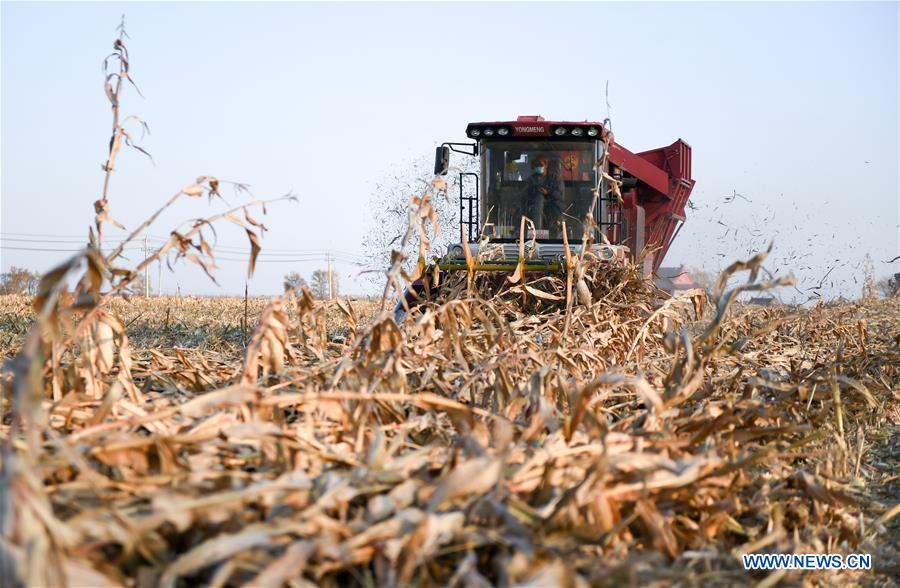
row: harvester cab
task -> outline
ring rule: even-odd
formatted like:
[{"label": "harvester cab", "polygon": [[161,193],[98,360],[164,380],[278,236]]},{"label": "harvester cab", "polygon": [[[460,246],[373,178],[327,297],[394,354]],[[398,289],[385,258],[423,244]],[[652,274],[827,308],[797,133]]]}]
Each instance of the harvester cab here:
[{"label": "harvester cab", "polygon": [[[590,243],[591,253],[611,263],[632,263],[642,260],[644,276],[650,277],[658,268],[685,218],[685,208],[693,186],[690,146],[680,139],[668,146],[635,154],[615,142],[608,122],[582,122],[548,121],[540,116],[520,116],[514,121],[469,123],[466,132],[468,143],[443,143],[436,151],[434,174],[447,175],[451,166],[451,152],[479,159],[478,173],[459,172],[459,215],[461,242],[450,246],[446,254],[437,264],[436,271],[514,271],[520,263],[520,241],[530,244],[523,268],[529,272],[552,272],[563,270],[566,244],[572,254],[579,254],[583,242]],[[423,287],[415,283],[404,297],[408,305],[418,299]],[[595,233],[583,241],[585,229]]]}]

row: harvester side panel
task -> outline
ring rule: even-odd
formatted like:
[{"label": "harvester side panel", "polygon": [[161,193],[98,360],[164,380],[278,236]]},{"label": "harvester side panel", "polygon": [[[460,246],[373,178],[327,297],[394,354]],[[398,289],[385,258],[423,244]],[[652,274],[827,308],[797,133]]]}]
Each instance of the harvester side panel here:
[{"label": "harvester side panel", "polygon": [[[645,244],[659,248],[648,265],[654,273],[658,270],[670,246],[679,223],[685,220],[684,212],[694,184],[691,174],[691,147],[680,139],[669,146],[635,154],[617,144],[610,146],[609,161],[637,181],[623,193],[625,217],[630,228],[628,232],[630,239],[628,245],[634,249],[633,254],[636,258]],[[633,227],[639,220],[638,207],[642,207],[644,212],[643,227],[644,241],[636,242],[637,233]]]}]

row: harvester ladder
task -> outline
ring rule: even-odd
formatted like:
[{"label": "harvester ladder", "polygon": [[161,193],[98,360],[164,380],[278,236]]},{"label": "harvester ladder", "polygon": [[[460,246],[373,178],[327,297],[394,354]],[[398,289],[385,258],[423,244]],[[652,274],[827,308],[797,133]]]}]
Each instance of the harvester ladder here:
[{"label": "harvester ladder", "polygon": [[[621,244],[625,231],[624,225],[625,221],[622,209],[621,204],[617,198],[608,196],[599,198],[600,207],[598,225],[600,230],[607,238],[611,244]],[[606,194],[610,193],[606,190]]]},{"label": "harvester ladder", "polygon": [[[460,225],[466,228],[466,234],[469,242],[473,242],[477,239],[479,230],[479,189],[478,174],[471,172],[460,172],[459,177],[460,203]],[[473,196],[466,196],[464,188],[464,176],[473,176],[475,188]]]}]

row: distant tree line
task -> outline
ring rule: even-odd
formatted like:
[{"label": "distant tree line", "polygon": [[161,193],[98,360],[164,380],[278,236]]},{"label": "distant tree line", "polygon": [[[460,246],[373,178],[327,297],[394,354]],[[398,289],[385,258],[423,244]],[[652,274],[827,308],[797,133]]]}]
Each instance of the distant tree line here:
[{"label": "distant tree line", "polygon": [[[319,299],[325,299],[338,297],[340,289],[340,281],[337,272],[320,269],[312,273],[310,283],[299,273],[295,271],[285,274],[283,283],[285,291],[292,290],[299,291],[305,287],[309,288],[313,296]],[[41,276],[37,273],[27,269],[15,266],[11,266],[8,271],[0,274],[0,295],[11,294],[17,294],[36,295]],[[131,289],[136,296],[144,295],[144,276],[139,276],[132,285]]]},{"label": "distant tree line", "polygon": [[14,266],[11,266],[9,271],[0,274],[0,294],[22,294],[33,295],[37,293],[37,289],[40,281],[40,275],[27,269]]},{"label": "distant tree line", "polygon": [[300,273],[293,271],[285,275],[283,284],[285,292],[292,290],[296,292],[301,291],[304,287],[308,287],[312,295],[318,299],[325,299],[334,298],[339,295],[339,276],[333,271],[324,270],[320,269],[313,272],[309,284],[306,280]]}]

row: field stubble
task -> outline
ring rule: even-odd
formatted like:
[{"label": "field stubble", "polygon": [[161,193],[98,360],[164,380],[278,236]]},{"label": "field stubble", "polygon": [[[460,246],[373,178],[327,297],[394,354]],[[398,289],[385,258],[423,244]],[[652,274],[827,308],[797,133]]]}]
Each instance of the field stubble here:
[{"label": "field stubble", "polygon": [[[258,320],[271,298],[255,297],[245,299],[241,297],[167,296],[147,298],[138,296],[112,298],[108,309],[121,319],[135,348],[139,350],[181,348],[205,353],[242,354]],[[34,325],[33,298],[25,295],[0,295],[0,352],[5,357],[12,357],[20,348],[29,330]],[[327,314],[326,327],[333,337],[347,336],[349,329],[344,315],[335,306]],[[363,298],[346,299],[365,321],[377,314],[380,302]]]},{"label": "field stubble", "polygon": [[[307,295],[249,302],[250,336],[243,329],[244,301],[236,298],[116,299],[109,306],[127,327],[130,381],[124,382],[114,360],[88,384],[78,362],[92,350],[74,348],[65,372],[44,380],[43,431],[32,469],[6,498],[17,541],[5,545],[7,562],[29,583],[123,583],[142,586],[211,585],[485,585],[562,586],[644,584],[649,581],[718,584],[788,581],[889,584],[898,572],[895,443],[900,355],[897,345],[900,299],[794,309],[731,305],[722,291],[710,306],[704,293],[663,303],[632,274],[591,266],[585,277],[592,302],[566,309],[564,281],[545,278],[525,300],[517,287],[486,300],[462,278],[399,327],[371,301],[314,301]],[[875,572],[797,572],[750,576],[739,567],[739,553],[752,552],[873,552]],[[3,335],[16,347],[30,320],[26,298],[1,299]],[[27,545],[58,565],[32,567]],[[1,435],[8,437],[11,423],[6,416]]]}]

